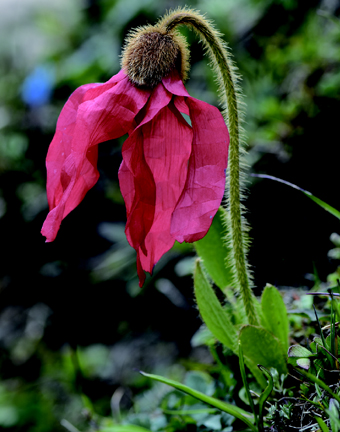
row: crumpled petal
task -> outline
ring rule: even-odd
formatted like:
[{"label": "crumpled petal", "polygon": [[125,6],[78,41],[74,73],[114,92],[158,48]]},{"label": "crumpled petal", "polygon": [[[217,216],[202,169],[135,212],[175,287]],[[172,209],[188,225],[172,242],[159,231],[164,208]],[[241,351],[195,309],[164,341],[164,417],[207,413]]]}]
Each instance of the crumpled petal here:
[{"label": "crumpled petal", "polygon": [[144,242],[147,255],[143,254],[144,250],[141,251],[140,257],[143,268],[152,273],[153,266],[161,257],[165,253],[173,246],[175,240],[170,233],[171,216],[181,195],[186,182],[193,133],[191,128],[171,103],[169,106],[164,108],[153,121],[143,127],[144,139],[144,150],[145,158],[153,175],[156,186],[156,197],[154,218],[152,226],[146,237]]},{"label": "crumpled petal", "polygon": [[186,102],[189,108],[194,135],[186,185],[175,209],[172,215],[171,228],[171,234],[178,242],[194,242],[204,237],[210,228],[213,219],[222,201],[225,189],[225,181],[228,156],[229,134],[222,116],[218,109],[206,103],[193,98],[188,98]]},{"label": "crumpled petal", "polygon": [[63,218],[81,202],[87,192],[97,182],[99,175],[97,169],[97,144],[123,135],[133,127],[136,114],[142,109],[148,99],[151,92],[135,88],[129,81],[125,73],[122,71],[105,84],[88,84],[77,89],[71,96],[63,108],[58,121],[56,133],[50,146],[46,161],[48,179],[47,184],[47,191],[50,210],[41,231],[48,241],[54,241]]},{"label": "crumpled petal", "polygon": [[217,108],[197,99],[190,97],[177,73],[175,71],[162,81],[167,90],[181,98],[175,98],[175,103],[180,112],[188,113],[184,105],[187,105],[194,133],[192,147],[192,153],[190,158],[187,181],[178,203],[172,215],[171,228],[171,234],[178,242],[194,242],[204,237],[211,226],[212,220],[218,209],[223,198],[225,187],[225,180],[228,156],[229,134],[223,118],[220,112]]},{"label": "crumpled petal", "polygon": [[142,122],[123,146],[123,162],[120,169],[119,175],[121,190],[125,200],[128,217],[126,228],[126,234],[130,243],[137,251],[137,267],[141,286],[145,277],[143,270],[151,272],[155,263],[173,246],[175,240],[170,234],[171,216],[185,185],[187,175],[188,163],[191,152],[192,130],[175,107],[171,101],[171,96],[160,83],[153,92],[146,109],[146,115]]}]

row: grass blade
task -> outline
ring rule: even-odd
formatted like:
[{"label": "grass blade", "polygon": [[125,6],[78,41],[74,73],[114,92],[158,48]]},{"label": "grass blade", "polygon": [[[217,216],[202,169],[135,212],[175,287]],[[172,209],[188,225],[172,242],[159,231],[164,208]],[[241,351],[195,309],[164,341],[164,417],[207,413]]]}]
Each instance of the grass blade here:
[{"label": "grass blade", "polygon": [[312,374],[302,369],[295,367],[296,371],[297,371],[301,374],[307,378],[315,384],[317,384],[325,390],[335,399],[339,402],[340,402],[340,397],[331,390],[323,381],[316,377]]},{"label": "grass blade", "polygon": [[164,383],[193,397],[233,416],[244,422],[253,432],[259,432],[252,422],[253,416],[249,413],[241,409],[234,405],[229,404],[225,402],[204,394],[185,385],[173,380],[165,378],[161,376],[150,374],[140,371],[142,375],[154,380]]},{"label": "grass blade", "polygon": [[326,343],[323,333],[318,317],[315,306],[314,307],[314,303],[312,306],[313,306],[314,311],[318,325],[320,333],[320,334],[324,348],[326,348]]},{"label": "grass blade", "polygon": [[329,429],[322,419],[320,417],[316,417],[315,415],[315,420],[316,420],[322,432],[330,432]]},{"label": "grass blade", "polygon": [[256,413],[254,404],[253,400],[251,396],[249,386],[246,377],[243,354],[241,342],[239,340],[239,364],[242,378],[243,384],[246,390],[247,395],[250,406],[254,415],[256,425],[259,427],[258,423],[258,419]]},{"label": "grass blade", "polygon": [[259,432],[263,432],[263,414],[266,400],[267,400],[273,389],[273,378],[269,371],[263,366],[262,365],[258,365],[259,369],[261,370],[268,380],[268,384],[267,386],[261,394],[259,400]]},{"label": "grass blade", "polygon": [[337,210],[325,202],[320,199],[316,197],[308,191],[305,190],[291,183],[273,176],[262,174],[249,174],[253,177],[255,177],[273,180],[284,184],[302,192],[303,193],[309,198],[312,200],[325,210],[327,211],[340,220],[340,211]]}]

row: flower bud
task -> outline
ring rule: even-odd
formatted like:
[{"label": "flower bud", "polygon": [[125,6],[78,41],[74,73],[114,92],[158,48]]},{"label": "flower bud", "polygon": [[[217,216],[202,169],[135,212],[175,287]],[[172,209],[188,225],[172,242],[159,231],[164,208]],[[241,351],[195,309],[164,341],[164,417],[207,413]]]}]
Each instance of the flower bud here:
[{"label": "flower bud", "polygon": [[181,35],[174,31],[168,32],[163,28],[155,26],[148,26],[133,31],[129,35],[123,50],[122,59],[122,67],[128,75],[132,83],[138,86],[144,86],[149,88],[153,88],[176,67],[183,81],[187,78],[189,53],[185,39]]}]

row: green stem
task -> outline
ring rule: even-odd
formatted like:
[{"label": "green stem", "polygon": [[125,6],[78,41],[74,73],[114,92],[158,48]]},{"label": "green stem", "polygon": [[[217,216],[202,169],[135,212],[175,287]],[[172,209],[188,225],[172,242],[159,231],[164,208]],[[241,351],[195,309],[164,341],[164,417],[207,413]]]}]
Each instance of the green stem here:
[{"label": "green stem", "polygon": [[245,251],[247,246],[244,237],[244,226],[245,222],[242,217],[241,194],[240,152],[241,148],[240,129],[240,94],[237,84],[238,78],[227,48],[220,35],[213,27],[210,22],[197,12],[186,8],[179,8],[163,18],[158,25],[171,33],[178,25],[185,25],[193,28],[201,39],[210,58],[218,79],[220,94],[224,107],[224,117],[228,127],[230,136],[227,189],[228,197],[228,208],[230,215],[230,241],[233,253],[232,260],[232,267],[234,271],[234,283],[241,293],[249,323],[253,325],[258,325],[258,318],[254,304],[255,300],[251,290]]}]

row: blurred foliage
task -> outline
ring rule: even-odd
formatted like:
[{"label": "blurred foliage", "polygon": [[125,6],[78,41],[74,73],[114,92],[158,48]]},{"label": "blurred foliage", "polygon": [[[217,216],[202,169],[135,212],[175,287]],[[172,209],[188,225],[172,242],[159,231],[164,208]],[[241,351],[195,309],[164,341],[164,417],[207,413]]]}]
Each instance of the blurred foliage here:
[{"label": "blurred foliage", "polygon": [[[75,430],[70,426],[85,430],[105,423],[101,416],[112,416],[110,422],[129,421],[154,430],[231,430],[231,420],[219,414],[207,416],[206,412],[186,415],[184,410],[201,410],[192,400],[162,387],[153,386],[132,369],[137,368],[206,385],[205,389],[221,399],[241,401],[231,354],[211,352],[199,341],[200,333],[189,343],[201,324],[193,299],[192,272],[194,256],[192,245],[176,245],[158,264],[142,291],[138,286],[134,251],[127,245],[124,233],[125,211],[117,180],[123,139],[100,144],[99,165],[100,179],[81,205],[66,218],[54,243],[46,245],[39,232],[47,212],[44,159],[62,106],[75,87],[90,82],[103,82],[119,71],[119,57],[124,38],[131,28],[156,21],[167,9],[186,4],[198,9],[212,19],[228,41],[242,76],[247,108],[245,127],[249,144],[248,162],[253,171],[273,175],[299,185],[339,209],[339,195],[334,193],[338,178],[337,136],[340,105],[340,3],[336,0],[238,0],[185,1],[117,0],[0,0],[0,230],[3,248],[0,272],[0,428],[22,431]],[[333,235],[334,248],[329,240],[330,233],[338,231],[337,221],[293,191],[264,180],[253,180],[247,202],[253,242],[250,258],[259,292],[267,282],[286,287],[287,303],[298,311],[290,316],[296,342],[313,332],[313,322],[300,290],[292,296],[287,286],[312,287],[339,279],[337,265],[339,242]],[[191,72],[187,87],[191,95],[217,106],[218,101],[213,74],[193,33],[183,30],[191,46]],[[162,411],[151,418],[150,413],[162,401]],[[213,364],[213,358],[225,367],[223,373]],[[173,416],[167,413],[178,409],[184,411]],[[147,407],[147,399],[155,403],[154,408]]]}]

